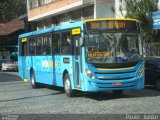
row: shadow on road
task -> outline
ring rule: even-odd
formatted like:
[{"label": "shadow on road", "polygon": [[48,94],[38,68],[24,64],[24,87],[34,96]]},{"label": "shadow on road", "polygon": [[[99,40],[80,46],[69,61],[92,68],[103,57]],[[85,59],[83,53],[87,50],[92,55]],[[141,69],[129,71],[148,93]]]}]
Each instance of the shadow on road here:
[{"label": "shadow on road", "polygon": [[26,89],[22,89],[10,90],[0,91],[0,93],[9,93],[22,91],[27,91],[32,89],[28,88]]},{"label": "shadow on road", "polygon": [[0,100],[0,102],[5,102],[14,101],[28,99],[33,98],[37,98],[42,97],[55,95],[60,94],[62,94],[62,92],[58,92],[56,93],[55,93],[43,95],[32,96],[19,98],[12,99],[6,100]]},{"label": "shadow on road", "polygon": [[[82,97],[96,100],[98,101],[118,99],[131,98],[148,97],[153,97],[160,96],[160,91],[156,91],[153,87],[145,87],[145,89],[137,90],[127,90],[123,92],[125,93],[120,96],[115,96],[111,91],[107,92],[103,92],[91,93],[88,92],[88,93],[77,91],[77,93],[75,97],[75,98],[78,97]],[[19,84],[31,84],[29,83],[24,83],[18,75],[18,73],[10,72],[0,72],[0,86],[5,85],[16,84],[14,85]],[[64,89],[61,87],[52,86],[48,85],[42,85],[41,88],[47,88],[52,90],[56,90],[58,92],[56,93],[50,94],[48,95],[59,94],[64,94]],[[18,98],[21,99],[27,99],[31,97],[27,97],[25,98]],[[31,88],[26,88],[24,85],[24,91],[25,89],[27,90]],[[8,91],[2,91],[5,92],[10,92]],[[34,96],[37,97],[41,97],[39,96]],[[2,101],[0,101],[0,102],[4,102]],[[14,99],[17,100],[19,99]],[[3,79],[4,78],[6,79]]]},{"label": "shadow on road", "polygon": [[63,87],[59,87],[51,85],[41,85],[41,87],[49,89],[54,90],[61,92],[65,93],[64,92],[64,88]]},{"label": "shadow on road", "polygon": [[[98,101],[109,100],[118,99],[127,98],[131,98],[146,97],[151,97],[160,96],[160,91],[155,90],[153,87],[146,87],[145,89],[137,90],[125,90],[123,94],[120,96],[115,96],[111,91],[105,92],[95,92],[97,93],[91,92],[86,92],[76,91],[76,96],[75,94],[74,98],[79,97],[83,97],[93,99]],[[40,87],[45,87],[45,88],[58,91],[64,93],[64,88],[60,87],[53,86],[47,85],[43,85]]]},{"label": "shadow on road", "polygon": [[[127,90],[123,92],[125,93],[120,96],[115,96],[111,91],[105,92],[95,92],[97,93],[89,92],[85,92],[77,91],[77,93],[74,97],[74,98],[79,97],[83,97],[96,100],[98,101],[102,101],[111,100],[118,99],[131,98],[146,97],[151,97],[160,96],[160,91],[156,91],[155,89],[151,88],[144,88],[146,89],[136,90]],[[49,89],[58,91],[64,93],[64,89],[61,87],[59,87],[46,85],[44,86],[42,86]]]},{"label": "shadow on road", "polygon": [[25,82],[21,80],[15,81],[10,81],[6,83],[6,81],[2,81],[2,84],[0,79],[0,86],[5,85],[10,85],[14,84],[12,85],[17,84],[23,84]]},{"label": "shadow on road", "polygon": [[84,97],[92,99],[99,101],[107,100],[120,99],[129,98],[133,98],[148,97],[153,97],[160,96],[160,91],[156,91],[155,89],[147,88],[140,90],[127,90],[120,96],[116,96],[111,92],[106,92],[90,93],[83,93],[83,94],[76,97]]},{"label": "shadow on road", "polygon": [[18,72],[0,72],[0,84],[1,86],[1,82],[9,82],[18,81],[22,81],[20,77],[18,76]]}]

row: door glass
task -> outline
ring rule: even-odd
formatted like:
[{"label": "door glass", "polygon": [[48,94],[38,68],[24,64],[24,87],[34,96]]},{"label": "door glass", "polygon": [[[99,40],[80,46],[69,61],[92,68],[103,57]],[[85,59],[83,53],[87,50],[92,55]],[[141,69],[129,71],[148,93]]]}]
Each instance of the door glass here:
[{"label": "door glass", "polygon": [[77,36],[73,36],[74,50],[75,53],[73,54],[77,56],[76,57],[80,55],[80,46],[79,48],[80,44],[79,41],[80,43],[79,39],[80,41],[80,36],[78,34]]},{"label": "door glass", "polygon": [[77,36],[73,36],[72,38],[73,44],[73,49],[74,53],[73,54],[75,57],[75,61],[74,62],[75,66],[74,71],[75,69],[75,85],[76,87],[80,87],[80,67],[82,62],[81,61],[80,56],[81,48],[80,50],[80,45],[79,40],[80,42],[80,37],[78,34]]}]

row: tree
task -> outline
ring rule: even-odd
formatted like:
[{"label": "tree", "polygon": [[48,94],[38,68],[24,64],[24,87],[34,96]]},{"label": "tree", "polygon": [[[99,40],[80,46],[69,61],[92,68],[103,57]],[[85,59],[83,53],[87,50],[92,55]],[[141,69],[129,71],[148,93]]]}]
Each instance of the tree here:
[{"label": "tree", "polygon": [[26,6],[24,2],[21,1],[23,0],[0,0],[0,17],[1,15],[0,19],[4,21],[8,21],[16,18],[20,16],[21,15],[25,14],[26,12]]},{"label": "tree", "polygon": [[[153,11],[157,11],[157,0],[124,0],[125,2],[125,6],[123,9],[120,5],[120,8],[119,8],[122,14],[127,18],[133,18],[139,20],[141,24],[141,29],[143,33],[145,41],[146,42],[153,42],[155,37],[155,35],[152,30],[152,25],[151,14]],[[125,13],[123,12],[124,10],[125,12]]]}]

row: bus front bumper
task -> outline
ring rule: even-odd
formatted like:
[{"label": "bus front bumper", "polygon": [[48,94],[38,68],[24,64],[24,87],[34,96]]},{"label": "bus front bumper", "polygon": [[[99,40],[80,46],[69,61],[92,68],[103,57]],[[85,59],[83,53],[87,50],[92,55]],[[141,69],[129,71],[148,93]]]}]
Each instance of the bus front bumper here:
[{"label": "bus front bumper", "polygon": [[84,91],[96,92],[100,91],[115,90],[119,90],[134,89],[140,89],[144,88],[144,75],[139,78],[135,77],[131,79],[123,80],[106,80],[92,79],[88,79],[88,81],[86,81],[87,83],[85,87],[85,90]]}]

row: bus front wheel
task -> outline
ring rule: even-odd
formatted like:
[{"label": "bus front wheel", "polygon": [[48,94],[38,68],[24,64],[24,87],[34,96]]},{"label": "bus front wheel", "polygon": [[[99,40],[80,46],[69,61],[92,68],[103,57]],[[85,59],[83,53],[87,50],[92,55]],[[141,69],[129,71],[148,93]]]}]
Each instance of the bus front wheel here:
[{"label": "bus front wheel", "polygon": [[65,73],[64,80],[64,88],[65,94],[69,97],[73,97],[74,95],[74,90],[72,90],[70,78],[68,72],[66,75]]},{"label": "bus front wheel", "polygon": [[33,89],[34,87],[34,89],[39,87],[38,83],[36,83],[36,79],[35,76],[34,71],[31,71],[30,82]]}]

